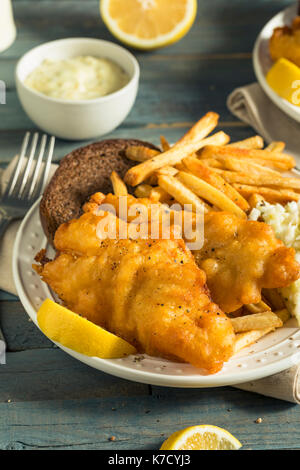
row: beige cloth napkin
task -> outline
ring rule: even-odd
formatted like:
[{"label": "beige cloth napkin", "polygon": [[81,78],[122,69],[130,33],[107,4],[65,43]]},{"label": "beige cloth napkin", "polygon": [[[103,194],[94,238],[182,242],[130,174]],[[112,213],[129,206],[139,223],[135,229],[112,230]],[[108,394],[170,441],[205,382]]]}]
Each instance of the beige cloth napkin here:
[{"label": "beige cloth napkin", "polygon": [[282,141],[286,142],[286,148],[287,152],[293,154],[298,161],[298,166],[300,163],[300,148],[299,144],[300,128],[300,124],[281,111],[266,95],[258,83],[254,83],[234,90],[229,96],[227,100],[227,105],[230,111],[237,117],[251,126],[269,143],[272,141]]},{"label": "beige cloth napkin", "polygon": [[294,366],[291,368],[272,376],[255,381],[242,384],[236,385],[237,388],[247,391],[258,393],[266,396],[275,398],[293,403],[300,404],[300,364]]},{"label": "beige cloth napkin", "polygon": [[[295,366],[288,370],[270,377],[253,382],[238,385],[237,388],[257,393],[287,401],[300,404],[300,366]],[[13,294],[17,294],[14,284],[12,274],[12,255],[14,242],[17,231],[21,221],[14,221],[9,226],[0,242],[0,288]],[[14,166],[14,159],[6,170],[0,173],[0,179],[1,189],[3,190],[12,170]],[[50,178],[57,167],[52,164]]]}]

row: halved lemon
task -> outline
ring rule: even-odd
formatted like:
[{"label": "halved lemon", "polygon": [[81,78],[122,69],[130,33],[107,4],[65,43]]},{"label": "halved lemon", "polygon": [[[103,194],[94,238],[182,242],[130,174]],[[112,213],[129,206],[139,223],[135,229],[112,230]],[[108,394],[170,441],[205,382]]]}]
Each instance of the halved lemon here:
[{"label": "halved lemon", "polygon": [[221,428],[211,425],[198,425],[181,430],[174,433],[161,445],[161,450],[237,450],[242,447],[242,444],[233,436],[227,431]]},{"label": "halved lemon", "polygon": [[270,87],[281,97],[285,99],[296,106],[300,106],[300,68],[296,65],[285,58],[281,58],[272,66],[267,75],[266,79]]},{"label": "halved lemon", "polygon": [[136,48],[145,50],[159,48],[173,43],[179,40],[188,32],[195,20],[197,9],[197,0],[107,0],[100,0],[100,9],[101,15],[106,25],[113,35],[121,41],[128,45]]},{"label": "halved lemon", "polygon": [[39,326],[46,336],[62,345],[87,356],[92,356],[110,359],[115,358],[119,358],[136,353],[136,349],[129,343],[115,335],[107,331],[50,299],[46,299],[41,306],[37,314],[37,318]]}]

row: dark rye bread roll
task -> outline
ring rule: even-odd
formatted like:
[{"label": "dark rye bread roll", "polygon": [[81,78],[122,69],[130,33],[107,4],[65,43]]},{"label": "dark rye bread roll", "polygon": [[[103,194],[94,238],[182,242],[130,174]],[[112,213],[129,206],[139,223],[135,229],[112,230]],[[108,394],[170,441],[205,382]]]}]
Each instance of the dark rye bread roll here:
[{"label": "dark rye bread roll", "polygon": [[127,170],[137,163],[126,158],[125,151],[128,146],[137,145],[141,145],[157,150],[157,147],[149,143],[137,140],[114,139],[97,142],[75,150],[64,157],[61,161],[58,168],[54,174],[43,195],[40,205],[40,214],[42,226],[49,241],[53,242],[55,232],[60,225],[74,218],[78,218],[82,213],[82,205],[87,201],[90,196],[96,192],[102,192],[106,194],[113,191],[110,179],[110,174],[114,170],[123,178]]}]

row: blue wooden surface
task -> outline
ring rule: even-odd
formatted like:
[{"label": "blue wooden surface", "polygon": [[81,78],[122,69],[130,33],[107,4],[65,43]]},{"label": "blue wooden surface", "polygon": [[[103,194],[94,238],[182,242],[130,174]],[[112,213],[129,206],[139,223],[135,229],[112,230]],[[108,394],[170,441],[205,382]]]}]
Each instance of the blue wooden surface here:
[{"label": "blue wooden surface", "polygon": [[[241,440],[245,449],[300,449],[300,407],[229,388],[193,390],[152,387],[119,379],[92,369],[76,361],[52,345],[29,320],[16,297],[0,291],[0,324],[8,344],[7,365],[0,367],[0,449],[158,449],[162,441],[176,429],[195,424],[208,423],[225,427]],[[171,142],[175,140],[197,119],[209,109],[221,113],[221,126],[236,140],[252,135],[252,130],[232,117],[226,107],[226,97],[233,88],[254,81],[251,56],[254,40],[264,23],[274,14],[292,2],[285,0],[209,0],[201,0],[197,20],[191,32],[179,44],[151,53],[135,53],[142,67],[141,85],[136,105],[122,126],[111,134],[115,137],[135,137],[157,142],[162,132]],[[0,78],[7,83],[7,104],[0,106],[0,167],[4,167],[17,152],[25,130],[35,128],[20,107],[16,93],[14,79],[14,68],[19,57],[32,47],[45,41],[70,36],[87,36],[114,40],[98,16],[98,0],[13,0],[18,33],[17,39],[12,47],[0,55]],[[57,161],[68,151],[78,146],[75,142],[57,141],[55,157]],[[261,425],[254,422],[259,416],[263,419]],[[114,443],[108,439],[113,435],[117,437]]]}]

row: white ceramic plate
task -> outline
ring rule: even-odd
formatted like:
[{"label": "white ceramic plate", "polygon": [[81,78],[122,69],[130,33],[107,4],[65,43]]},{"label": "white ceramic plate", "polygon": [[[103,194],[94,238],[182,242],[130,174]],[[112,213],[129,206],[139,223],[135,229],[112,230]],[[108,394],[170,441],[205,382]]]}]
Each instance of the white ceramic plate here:
[{"label": "white ceramic plate", "polygon": [[[121,359],[106,360],[94,357],[89,357],[75,352],[58,344],[59,347],[72,356],[90,366],[113,375],[140,382],[156,385],[179,387],[214,387],[234,384],[257,379],[274,374],[292,366],[300,361],[300,331],[296,324],[295,320],[290,320],[284,327],[269,335],[230,360],[224,367],[222,371],[214,375],[208,375],[188,364],[177,363],[147,356],[131,356]],[[13,261],[13,274],[19,297],[25,309],[32,320],[37,326],[37,319],[36,312],[43,301],[47,298],[55,299],[54,295],[48,287],[31,268],[36,253],[43,248],[47,248],[47,252],[50,256],[54,253],[48,244],[42,229],[39,216],[39,201],[37,201],[26,215],[20,227],[15,241]]]},{"label": "white ceramic plate", "polygon": [[263,28],[256,41],[253,53],[253,63],[256,76],[261,86],[270,99],[283,111],[288,115],[300,123],[300,107],[293,105],[286,100],[277,95],[268,84],[265,77],[267,73],[273,64],[269,51],[269,41],[272,35],[274,28],[286,25],[291,25],[293,19],[297,14],[297,3],[279,13],[270,20]]}]

